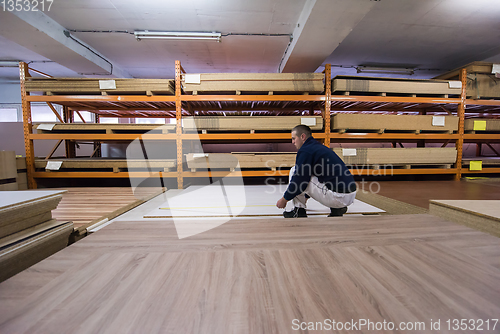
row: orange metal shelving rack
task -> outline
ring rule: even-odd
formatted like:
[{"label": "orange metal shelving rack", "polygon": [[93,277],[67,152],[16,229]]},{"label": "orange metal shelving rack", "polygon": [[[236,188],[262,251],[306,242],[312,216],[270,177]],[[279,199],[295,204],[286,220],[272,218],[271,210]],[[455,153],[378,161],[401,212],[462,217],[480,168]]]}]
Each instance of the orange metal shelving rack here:
[{"label": "orange metal shelving rack", "polygon": [[[30,103],[36,102],[59,103],[68,111],[68,106],[77,103],[86,107],[90,112],[105,108],[125,106],[130,102],[142,105],[129,108],[134,110],[146,109],[156,103],[163,103],[161,109],[175,111],[176,125],[176,134],[146,134],[141,136],[145,140],[176,140],[177,153],[176,157],[177,165],[177,172],[158,172],[157,176],[176,178],[178,187],[183,189],[184,177],[215,177],[230,176],[235,174],[221,171],[203,172],[190,172],[182,169],[183,154],[181,141],[197,139],[204,141],[236,142],[253,141],[290,141],[290,133],[227,133],[191,134],[182,132],[183,103],[210,102],[224,103],[255,102],[280,103],[301,102],[314,108],[320,105],[324,122],[324,133],[314,133],[315,138],[322,140],[325,145],[329,146],[331,140],[356,142],[361,141],[420,141],[455,142],[457,149],[457,162],[454,168],[391,169],[390,175],[429,174],[453,174],[458,181],[463,173],[481,173],[461,169],[463,141],[486,140],[500,141],[500,135],[474,134],[464,134],[464,113],[468,104],[487,107],[500,107],[500,101],[487,101],[467,100],[465,92],[466,69],[461,72],[462,88],[461,98],[396,97],[374,96],[331,96],[331,65],[325,65],[325,93],[321,95],[186,95],[181,92],[181,75],[185,72],[178,60],[175,64],[175,96],[120,95],[114,96],[97,95],[35,96],[27,94],[24,83],[30,72],[27,63],[20,63],[20,73],[25,142],[28,177],[28,184],[31,189],[36,188],[36,178],[113,178],[146,177],[151,173],[141,172],[46,172],[35,171],[33,141],[46,139],[108,141],[131,141],[138,137],[133,134],[32,134],[32,127]],[[357,110],[369,110],[368,106],[392,105],[395,110],[402,105],[407,110],[421,106],[445,105],[456,106],[459,119],[459,130],[458,134],[400,133],[368,133],[364,134],[330,133],[330,116],[332,107],[338,103],[344,103],[346,108]],[[245,177],[285,176],[289,173],[284,170],[271,171],[261,170],[242,170],[241,175]],[[386,171],[374,169],[352,169],[353,175],[385,175]],[[488,168],[488,172],[500,174],[500,168]],[[275,104],[271,109],[277,109]]]}]

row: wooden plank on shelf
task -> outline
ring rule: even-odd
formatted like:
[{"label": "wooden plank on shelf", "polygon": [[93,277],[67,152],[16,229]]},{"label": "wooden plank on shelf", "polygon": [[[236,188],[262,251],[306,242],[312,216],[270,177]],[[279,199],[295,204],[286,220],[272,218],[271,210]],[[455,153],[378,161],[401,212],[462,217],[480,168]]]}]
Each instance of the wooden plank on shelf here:
[{"label": "wooden plank on shelf", "polygon": [[[396,131],[430,131],[443,132],[458,131],[458,117],[454,116],[413,115],[396,115],[374,114],[362,114],[340,113],[332,114],[331,123],[331,130],[368,130],[377,131],[381,129]],[[437,121],[437,116],[441,121],[444,117],[444,125],[433,125],[433,120]]]},{"label": "wooden plank on shelf", "polygon": [[457,69],[452,70],[446,73],[440,75],[434,78],[435,79],[441,80],[458,79],[459,74],[462,68],[464,68],[467,70],[467,74],[476,73],[491,74],[492,70],[493,63],[485,62],[473,62],[468,64]]},{"label": "wooden plank on shelf", "polygon": [[475,157],[471,158],[467,157],[462,159],[462,162],[464,166],[470,166],[472,160],[473,161],[481,161],[483,166],[491,166],[500,165],[500,157]]},{"label": "wooden plank on shelf", "polygon": [[322,130],[323,126],[323,120],[321,116],[196,116],[183,119],[183,129],[186,131],[206,130],[221,131],[249,131],[253,130],[266,131],[291,131],[292,128],[300,124],[308,124],[312,130]]},{"label": "wooden plank on shelf", "polygon": [[156,95],[174,95],[173,84],[173,80],[169,79],[112,79],[115,83],[116,89],[100,89],[100,79],[84,78],[30,78],[25,81],[26,92],[46,92],[69,95],[88,94],[94,94],[99,95],[103,92],[109,95],[124,94],[144,95],[148,91],[152,92]]},{"label": "wooden plank on shelf", "polygon": [[[161,221],[124,221],[109,226],[69,247],[0,285],[0,332],[7,333],[51,332],[55,327],[60,333],[83,332],[93,333],[150,332],[195,333],[289,333],[294,319],[315,324],[328,319],[351,323],[351,319],[369,319],[374,323],[389,321],[399,324],[410,321],[426,323],[424,332],[429,332],[430,318],[445,326],[447,319],[493,319],[500,313],[500,265],[500,246],[497,238],[431,215],[392,215],[391,216],[293,219],[250,219],[232,220],[210,231],[184,239],[178,239],[174,224]],[[85,319],[85,326],[78,322],[76,318]]]},{"label": "wooden plank on shelf", "polygon": [[476,131],[476,133],[480,133],[483,131],[500,132],[500,119],[486,118],[469,118],[464,120],[464,131]]},{"label": "wooden plank on shelf", "polygon": [[405,164],[412,165],[421,164],[425,165],[436,164],[452,164],[456,162],[457,154],[456,148],[448,148],[361,148],[351,149],[333,148],[334,152],[348,165],[386,165],[391,164],[398,165]]},{"label": "wooden plank on shelf", "polygon": [[226,169],[233,169],[239,166],[239,168],[277,168],[282,167],[289,168],[295,165],[296,153],[267,154],[264,152],[259,153],[211,153],[201,154],[191,153],[185,155],[188,168],[193,169],[221,168]]},{"label": "wooden plank on shelf", "polygon": [[460,95],[461,91],[461,88],[449,88],[449,82],[442,80],[424,80],[408,79],[388,78],[366,77],[344,76],[337,76],[332,79],[332,93],[337,92],[343,92],[374,93],[389,93],[393,94],[420,95]]},{"label": "wooden plank on shelf", "polygon": [[200,74],[200,79],[199,83],[191,83],[184,80],[182,84],[185,91],[190,93],[197,92],[198,95],[201,92],[230,92],[234,94],[236,92],[263,92],[267,95],[271,90],[274,94],[278,92],[291,92],[295,93],[299,92],[320,93],[325,90],[323,82],[324,76],[322,73],[209,73],[207,74]]},{"label": "wooden plank on shelf", "polygon": [[63,124],[59,123],[54,124],[52,130],[39,130],[40,123],[35,123],[32,128],[41,133],[84,133],[88,132],[111,133],[145,133],[151,131],[161,131],[164,133],[173,132],[175,129],[175,124],[118,124],[74,123],[67,123]]},{"label": "wooden plank on shelf", "polygon": [[35,168],[46,168],[49,161],[62,161],[61,169],[92,169],[115,168],[120,168],[154,170],[163,170],[165,168],[174,168],[176,165],[176,159],[120,159],[98,158],[61,158],[63,159],[55,158],[50,160],[40,159],[35,159]]}]

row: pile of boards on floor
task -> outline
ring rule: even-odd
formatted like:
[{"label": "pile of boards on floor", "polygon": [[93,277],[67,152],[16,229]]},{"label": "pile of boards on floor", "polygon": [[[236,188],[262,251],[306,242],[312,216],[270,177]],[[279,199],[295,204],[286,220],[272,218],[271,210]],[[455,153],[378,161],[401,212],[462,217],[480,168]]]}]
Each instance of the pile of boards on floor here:
[{"label": "pile of boards on floor", "polygon": [[22,191],[0,191],[0,282],[18,273],[67,246],[70,235],[73,231],[73,222],[62,222],[52,219],[52,210],[56,208],[61,200],[63,195],[66,191],[26,190]]}]

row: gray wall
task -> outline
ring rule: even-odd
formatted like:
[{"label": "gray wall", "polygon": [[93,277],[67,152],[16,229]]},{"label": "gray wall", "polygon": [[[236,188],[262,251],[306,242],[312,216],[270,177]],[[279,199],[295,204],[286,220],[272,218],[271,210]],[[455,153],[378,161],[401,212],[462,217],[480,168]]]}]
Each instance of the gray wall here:
[{"label": "gray wall", "polygon": [[9,104],[16,103],[21,104],[21,96],[20,85],[19,83],[15,84],[7,83],[0,83],[0,104]]}]

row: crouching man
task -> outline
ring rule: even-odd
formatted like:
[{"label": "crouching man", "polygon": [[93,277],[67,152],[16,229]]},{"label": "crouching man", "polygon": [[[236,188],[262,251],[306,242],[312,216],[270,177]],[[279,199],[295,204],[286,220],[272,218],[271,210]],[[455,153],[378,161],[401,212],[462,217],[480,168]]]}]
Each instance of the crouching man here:
[{"label": "crouching man", "polygon": [[353,203],[356,195],[356,185],[352,175],[340,157],[329,148],[316,141],[312,136],[311,130],[308,126],[302,125],[295,126],[291,132],[292,138],[292,142],[298,150],[295,165],[290,171],[290,175],[289,184],[282,198],[277,201],[276,206],[284,210],[288,201],[292,200],[295,208],[291,211],[284,211],[283,214],[285,218],[307,217],[306,210],[306,200],[311,197],[320,203],[330,208],[330,212],[329,217],[340,216],[347,212],[347,207]]}]

